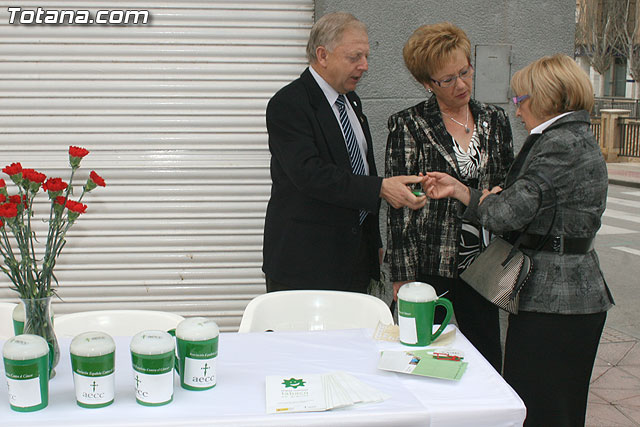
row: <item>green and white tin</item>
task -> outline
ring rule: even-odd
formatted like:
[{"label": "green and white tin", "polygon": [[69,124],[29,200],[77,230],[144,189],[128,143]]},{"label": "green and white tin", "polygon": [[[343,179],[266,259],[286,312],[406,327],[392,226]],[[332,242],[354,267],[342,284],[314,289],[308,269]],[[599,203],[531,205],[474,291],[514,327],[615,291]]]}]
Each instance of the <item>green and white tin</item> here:
[{"label": "green and white tin", "polygon": [[136,396],[136,401],[140,404],[146,406],[158,406],[170,403],[173,398],[175,355],[175,346],[173,337],[166,331],[142,331],[132,338],[130,346],[133,367]]},{"label": "green and white tin", "polygon": [[[12,312],[12,317],[14,333],[15,336],[22,334],[24,330],[24,326],[26,317],[24,304],[20,301],[15,307]],[[54,323],[54,314],[53,307],[51,307],[50,311],[52,326]]]},{"label": "green and white tin", "polygon": [[14,308],[12,312],[12,316],[14,332],[15,336],[22,334],[24,330],[25,317],[25,313],[24,304],[20,301]]},{"label": "green and white tin", "polygon": [[48,404],[49,358],[49,347],[47,343],[42,337],[29,334],[22,335],[10,338],[3,346],[3,357],[8,389],[10,408],[19,412],[31,412],[45,408]]},{"label": "green and white tin", "polygon": [[184,389],[197,391],[211,389],[216,385],[216,363],[218,351],[219,328],[215,321],[202,317],[194,317],[183,320],[175,330],[178,357],[177,366],[180,377],[181,385]]},{"label": "green and white tin", "polygon": [[98,408],[107,406],[113,403],[115,395],[115,342],[109,335],[103,332],[87,332],[77,335],[72,341],[70,347],[70,353],[77,404],[85,408]]}]

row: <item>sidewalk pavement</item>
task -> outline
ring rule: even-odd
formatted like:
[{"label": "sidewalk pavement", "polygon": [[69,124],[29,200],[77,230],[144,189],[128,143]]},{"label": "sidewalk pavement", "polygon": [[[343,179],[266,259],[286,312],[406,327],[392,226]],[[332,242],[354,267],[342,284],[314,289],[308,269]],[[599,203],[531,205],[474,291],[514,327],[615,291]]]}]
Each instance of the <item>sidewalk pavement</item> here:
[{"label": "sidewalk pavement", "polygon": [[621,185],[631,187],[640,188],[640,161],[638,162],[614,163],[607,163],[609,179],[609,184]]},{"label": "sidewalk pavement", "polygon": [[[633,426],[640,427],[640,345],[638,339],[618,331],[611,327],[605,327],[601,340],[591,380],[588,402],[586,426],[590,427],[601,426]],[[628,163],[607,163],[610,184],[622,185],[636,188],[640,188],[640,162]]]}]

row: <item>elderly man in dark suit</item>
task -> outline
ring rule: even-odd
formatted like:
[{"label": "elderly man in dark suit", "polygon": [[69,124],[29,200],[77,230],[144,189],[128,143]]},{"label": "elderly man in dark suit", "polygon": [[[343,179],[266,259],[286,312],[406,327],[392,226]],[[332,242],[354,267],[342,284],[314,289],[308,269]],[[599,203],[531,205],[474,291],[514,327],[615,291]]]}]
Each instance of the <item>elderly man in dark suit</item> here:
[{"label": "elderly man in dark suit", "polygon": [[299,78],[277,92],[269,102],[266,113],[271,159],[272,189],[265,220],[263,266],[267,282],[267,291],[298,289],[329,289],[366,292],[371,279],[380,279],[381,241],[378,222],[378,214],[381,197],[396,208],[406,206],[416,210],[425,205],[426,197],[414,195],[408,185],[419,183],[421,178],[417,176],[397,176],[383,179],[377,176],[369,127],[359,99],[354,90],[368,67],[369,42],[365,25],[348,13],[334,13],[324,16],[313,26],[307,48],[310,65]]}]

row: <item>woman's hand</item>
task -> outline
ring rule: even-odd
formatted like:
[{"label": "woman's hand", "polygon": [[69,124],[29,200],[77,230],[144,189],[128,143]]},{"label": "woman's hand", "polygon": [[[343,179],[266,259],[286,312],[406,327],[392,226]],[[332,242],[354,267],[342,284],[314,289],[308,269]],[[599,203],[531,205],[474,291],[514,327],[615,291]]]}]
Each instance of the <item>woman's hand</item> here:
[{"label": "woman's hand", "polygon": [[482,196],[480,197],[479,204],[481,204],[486,197],[491,194],[497,194],[502,191],[502,188],[498,186],[494,186],[491,190],[486,190],[486,189],[482,191]]},{"label": "woman's hand", "polygon": [[396,282],[393,282],[393,300],[397,301],[397,295],[400,288],[402,286],[405,284],[411,282],[409,281],[400,281]]},{"label": "woman's hand", "polygon": [[470,199],[470,195],[468,187],[449,175],[441,172],[428,172],[423,180],[422,185],[423,189],[428,197],[434,199],[440,199],[450,197],[460,200],[463,204],[468,205]]}]

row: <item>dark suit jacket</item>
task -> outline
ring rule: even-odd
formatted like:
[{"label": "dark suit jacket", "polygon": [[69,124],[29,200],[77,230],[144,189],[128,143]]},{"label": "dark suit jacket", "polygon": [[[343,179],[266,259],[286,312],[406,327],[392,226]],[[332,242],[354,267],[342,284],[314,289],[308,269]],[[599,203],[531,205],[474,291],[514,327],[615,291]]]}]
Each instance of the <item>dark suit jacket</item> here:
[{"label": "dark suit jacket", "polygon": [[[367,120],[363,114],[360,100],[354,92],[346,94],[360,121],[368,145],[367,158],[371,176],[353,175],[340,125],[323,92],[307,68],[300,77],[277,92],[268,103],[266,115],[271,161],[272,188],[265,221],[263,253],[263,270],[270,279],[298,289],[330,289],[349,290],[349,284],[362,233],[369,233],[375,247],[381,247],[378,219],[380,200],[379,195],[382,179],[377,176],[370,133]],[[377,251],[371,248],[371,278],[379,279],[379,267]],[[361,208],[369,211],[369,217],[361,228],[358,219]]]}]

